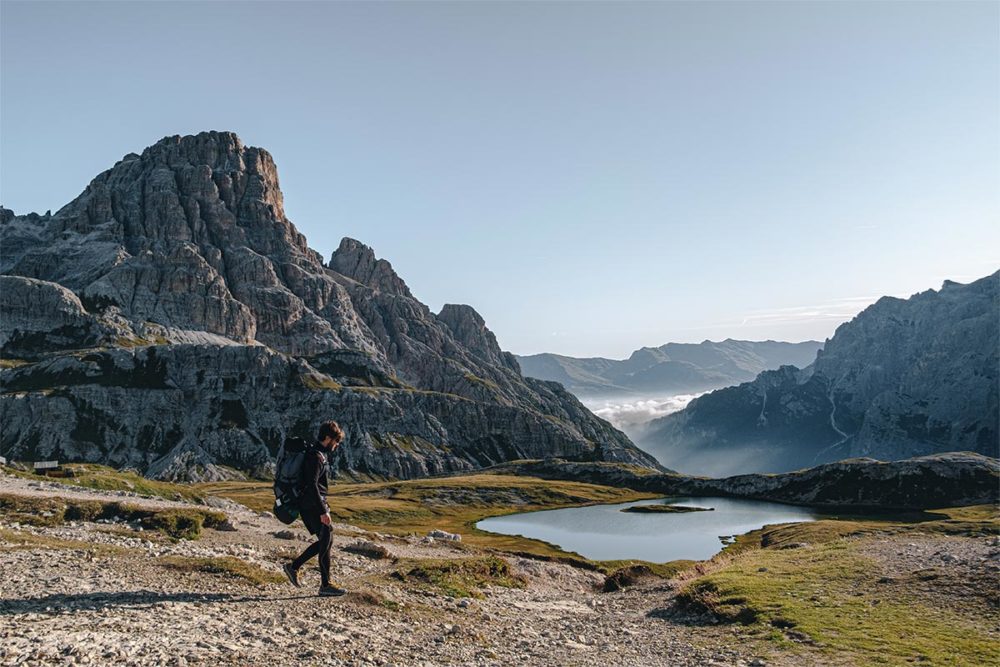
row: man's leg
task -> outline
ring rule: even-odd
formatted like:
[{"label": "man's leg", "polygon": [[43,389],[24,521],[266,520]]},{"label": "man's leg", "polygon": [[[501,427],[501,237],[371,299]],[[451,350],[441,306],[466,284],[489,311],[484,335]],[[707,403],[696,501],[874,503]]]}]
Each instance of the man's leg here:
[{"label": "man's leg", "polygon": [[[321,537],[321,529],[326,527],[319,520],[319,518],[311,514],[303,513],[301,516],[303,523],[310,533],[317,537],[317,541],[311,544],[290,564],[293,571],[297,571],[308,561],[319,553]],[[289,576],[295,582],[298,577]]]},{"label": "man's leg", "polygon": [[318,552],[322,586],[326,586],[330,585],[332,532],[330,526],[325,525],[321,525],[318,535],[318,539],[314,546],[315,546]]},{"label": "man's leg", "polygon": [[331,556],[330,550],[332,541],[332,529],[325,525],[320,528],[318,535],[319,539],[317,543],[319,554],[319,561],[322,580],[322,584],[319,590],[319,596],[340,596],[346,594],[347,591],[332,584],[330,578]]},{"label": "man's leg", "polygon": [[[321,544],[322,539],[310,544],[292,563],[292,568],[296,570],[300,569],[304,564],[320,552]],[[327,536],[327,548],[329,545],[330,540]],[[321,564],[322,562],[322,555],[321,557]]]}]

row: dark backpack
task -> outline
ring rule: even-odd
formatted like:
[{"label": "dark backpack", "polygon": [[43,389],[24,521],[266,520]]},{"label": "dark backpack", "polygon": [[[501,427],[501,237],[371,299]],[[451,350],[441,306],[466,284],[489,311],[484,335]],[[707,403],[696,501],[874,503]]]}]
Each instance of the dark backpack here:
[{"label": "dark backpack", "polygon": [[300,498],[303,488],[303,468],[307,453],[313,449],[312,445],[301,438],[292,437],[285,440],[277,453],[274,482],[275,501],[273,511],[274,515],[285,524],[291,524],[299,516],[300,508]]}]

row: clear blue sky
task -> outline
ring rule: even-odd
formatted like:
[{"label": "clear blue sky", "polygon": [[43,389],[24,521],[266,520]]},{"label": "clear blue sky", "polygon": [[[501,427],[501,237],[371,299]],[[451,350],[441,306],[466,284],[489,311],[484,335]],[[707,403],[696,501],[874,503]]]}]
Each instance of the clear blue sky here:
[{"label": "clear blue sky", "polygon": [[996,2],[466,3],[4,2],[0,6],[2,73],[0,96],[0,198],[17,212],[55,210],[77,195],[97,173],[164,136],[211,129],[236,131],[247,144],[267,147],[278,163],[288,216],[327,258],[343,236],[359,238],[391,261],[416,295],[436,310],[447,301],[475,305],[507,350],[621,357],[641,345],[726,338],[822,339],[879,294],[906,295],[939,285],[945,277],[965,281],[1000,269],[1000,11]]}]

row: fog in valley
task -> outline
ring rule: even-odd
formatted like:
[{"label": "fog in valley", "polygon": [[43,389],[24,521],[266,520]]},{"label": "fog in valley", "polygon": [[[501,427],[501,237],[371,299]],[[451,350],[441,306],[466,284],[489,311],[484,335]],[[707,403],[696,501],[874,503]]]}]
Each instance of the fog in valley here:
[{"label": "fog in valley", "polygon": [[790,469],[784,459],[785,450],[771,449],[757,445],[737,446],[722,450],[714,449],[709,450],[678,444],[668,447],[651,439],[644,440],[639,437],[633,440],[639,448],[654,455],[661,464],[671,470],[690,475],[718,478],[754,473],[769,473],[784,472]]},{"label": "fog in valley", "polygon": [[599,397],[580,397],[581,402],[591,411],[625,433],[636,443],[645,435],[647,424],[653,420],[684,409],[688,403],[702,393],[691,393],[674,395],[647,395]]},{"label": "fog in valley", "polygon": [[723,452],[716,449],[704,451],[699,448],[678,444],[668,447],[656,433],[653,421],[682,410],[694,399],[709,392],[704,392],[667,395],[660,394],[652,395],[584,396],[579,399],[589,410],[626,434],[641,449],[655,456],[660,463],[671,470],[687,474],[712,477],[723,477],[754,472],[776,472],[787,468],[782,460],[783,453],[754,445],[727,448]]}]

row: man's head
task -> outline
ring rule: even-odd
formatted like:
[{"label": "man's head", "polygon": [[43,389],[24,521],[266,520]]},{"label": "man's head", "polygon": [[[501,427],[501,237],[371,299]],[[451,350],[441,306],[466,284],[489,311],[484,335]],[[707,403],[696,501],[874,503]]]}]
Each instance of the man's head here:
[{"label": "man's head", "polygon": [[319,429],[318,440],[323,447],[331,451],[337,448],[344,437],[344,432],[337,422],[333,421],[329,421],[322,424]]}]

